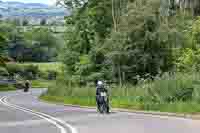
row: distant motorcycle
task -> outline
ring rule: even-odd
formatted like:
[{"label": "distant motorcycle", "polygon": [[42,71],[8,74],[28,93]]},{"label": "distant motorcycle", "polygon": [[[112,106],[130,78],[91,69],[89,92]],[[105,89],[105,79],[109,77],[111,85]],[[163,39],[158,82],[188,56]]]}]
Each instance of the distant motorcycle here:
[{"label": "distant motorcycle", "polygon": [[24,92],[28,92],[30,90],[28,88],[24,88]]},{"label": "distant motorcycle", "polygon": [[104,91],[99,93],[101,94],[98,96],[98,103],[97,101],[98,105],[98,109],[101,114],[104,114],[109,113],[109,98],[107,92]]},{"label": "distant motorcycle", "polygon": [[30,82],[27,80],[25,83],[24,92],[28,92],[30,88]]}]

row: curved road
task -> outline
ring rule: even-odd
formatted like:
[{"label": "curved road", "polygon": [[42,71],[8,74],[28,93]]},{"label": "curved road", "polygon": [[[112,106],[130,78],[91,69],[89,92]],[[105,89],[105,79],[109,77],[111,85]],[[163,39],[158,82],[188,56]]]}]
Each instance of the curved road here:
[{"label": "curved road", "polygon": [[46,90],[43,89],[36,90],[32,90],[28,93],[23,93],[22,91],[10,92],[4,92],[0,93],[0,129],[1,133],[103,133],[101,132],[108,133],[200,133],[200,121],[180,118],[171,117],[157,116],[139,114],[120,112],[115,112],[108,115],[101,115],[96,113],[96,110],[92,109],[88,109],[51,104],[41,102],[37,100],[38,96]]}]

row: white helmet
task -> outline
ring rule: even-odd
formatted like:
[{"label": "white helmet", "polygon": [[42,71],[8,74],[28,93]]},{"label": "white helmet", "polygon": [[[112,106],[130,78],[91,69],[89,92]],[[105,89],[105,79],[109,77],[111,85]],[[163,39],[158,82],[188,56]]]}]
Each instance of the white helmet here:
[{"label": "white helmet", "polygon": [[98,81],[97,84],[98,86],[102,86],[103,84],[103,82],[102,81]]}]

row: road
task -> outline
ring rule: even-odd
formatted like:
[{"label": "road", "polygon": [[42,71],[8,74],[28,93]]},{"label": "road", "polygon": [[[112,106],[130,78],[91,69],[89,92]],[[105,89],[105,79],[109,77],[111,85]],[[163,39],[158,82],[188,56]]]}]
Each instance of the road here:
[{"label": "road", "polygon": [[157,116],[148,115],[131,113],[121,112],[113,112],[109,115],[103,115],[97,114],[95,109],[89,109],[74,107],[51,104],[42,102],[38,100],[38,96],[46,90],[43,89],[36,89],[29,92],[30,93],[25,93],[21,91],[9,92],[0,92],[0,132],[3,133],[200,133],[200,121],[188,119],[171,117]]}]

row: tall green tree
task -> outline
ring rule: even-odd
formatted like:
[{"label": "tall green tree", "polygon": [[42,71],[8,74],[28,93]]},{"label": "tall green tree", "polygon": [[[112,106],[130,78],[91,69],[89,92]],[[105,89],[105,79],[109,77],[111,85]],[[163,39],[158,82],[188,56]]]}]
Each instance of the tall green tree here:
[{"label": "tall green tree", "polygon": [[30,51],[31,52],[29,49],[32,49],[32,54],[32,59],[35,61],[41,61],[39,62],[46,61],[51,61],[52,59],[53,58],[57,56],[57,52],[60,46],[60,42],[56,36],[53,33],[50,29],[46,28],[37,28],[25,33],[25,38],[27,45],[28,51]]},{"label": "tall green tree", "polygon": [[47,23],[46,19],[43,19],[40,21],[40,25],[43,26],[47,24]]},{"label": "tall green tree", "polygon": [[5,61],[6,63],[4,56],[5,58],[5,52],[6,46],[7,48],[5,41],[6,43],[6,39],[1,33],[0,35],[0,66],[5,66]]},{"label": "tall green tree", "polygon": [[65,64],[67,73],[70,74],[70,78],[76,77],[76,81],[85,80],[99,78],[112,80],[116,80],[121,85],[126,82],[133,82],[138,75],[144,78],[155,76],[161,72],[169,71],[173,66],[173,60],[172,51],[179,39],[178,36],[180,35],[177,27],[177,23],[173,20],[178,16],[163,15],[160,10],[161,4],[159,0],[137,0],[133,1],[129,0],[125,1],[119,0],[114,1],[110,0],[97,1],[95,0],[89,0],[80,7],[73,10],[73,14],[69,17],[67,17],[66,21],[69,27],[65,35],[66,43],[65,48],[61,54],[62,60]]},{"label": "tall green tree", "polygon": [[[112,35],[105,44],[104,47],[107,51],[106,54],[109,60],[111,60],[111,64],[114,75],[117,75],[118,81],[122,86],[122,82],[134,80],[134,78],[138,75],[146,79],[145,75],[150,75],[154,76],[158,74],[160,70],[166,71],[163,69],[168,69],[172,62],[167,58],[171,58],[170,48],[169,31],[168,26],[159,21],[159,4],[155,3],[151,1],[143,3],[138,3],[141,1],[136,1],[129,4],[128,12],[122,16],[119,23],[118,30],[113,32]],[[167,34],[164,36],[162,35]]]},{"label": "tall green tree", "polygon": [[[100,73],[103,69],[100,67],[103,62],[99,57],[101,55],[98,51],[98,47],[100,47],[104,42],[106,38],[110,33],[112,29],[113,24],[112,15],[111,0],[107,0],[97,1],[90,0],[86,2],[83,2],[79,8],[77,8],[73,9],[73,14],[69,17],[66,18],[66,21],[69,27],[65,35],[66,42],[65,49],[62,54],[64,55],[63,61],[66,65],[67,70],[71,75],[71,77],[75,76],[85,80],[88,79],[92,75],[96,75],[96,76],[101,74],[97,74]],[[67,3],[65,5],[69,6]],[[98,64],[95,63],[98,62]]]}]

